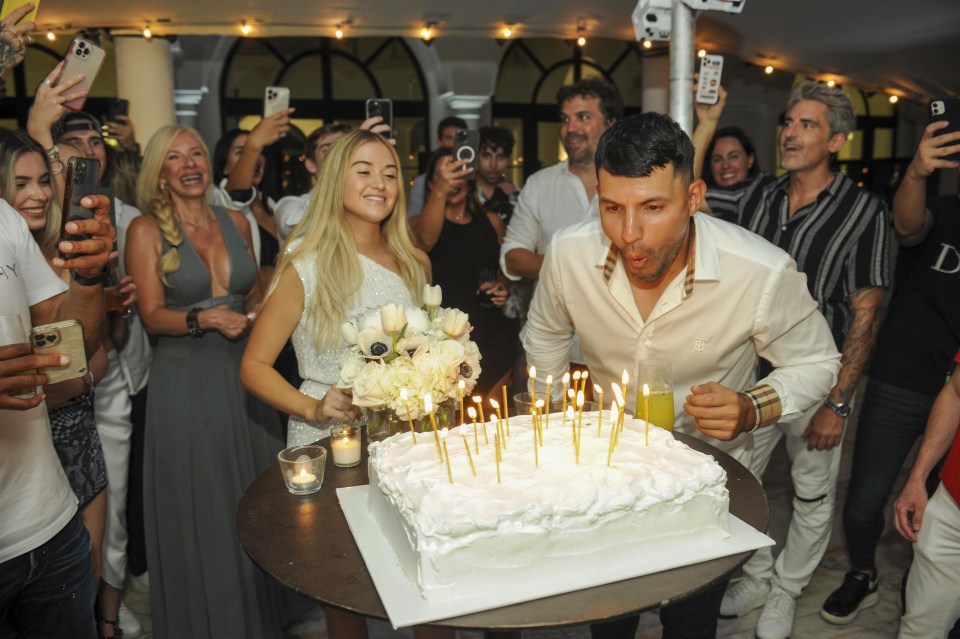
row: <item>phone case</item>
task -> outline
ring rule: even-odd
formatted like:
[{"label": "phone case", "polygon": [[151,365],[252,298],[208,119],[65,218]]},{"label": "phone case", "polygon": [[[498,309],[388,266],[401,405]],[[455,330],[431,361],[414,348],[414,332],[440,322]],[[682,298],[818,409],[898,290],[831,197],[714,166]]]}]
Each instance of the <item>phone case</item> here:
[{"label": "phone case", "polygon": [[264,109],[264,118],[268,117],[278,112],[283,111],[289,108],[289,101],[290,93],[289,88],[277,86],[269,86],[265,88]]},{"label": "phone case", "polygon": [[366,100],[366,119],[379,115],[383,118],[383,122],[389,126],[392,134],[393,129],[392,102],[390,99],[382,98],[375,98]]},{"label": "phone case", "polygon": [[[960,97],[954,97],[952,98],[935,98],[930,101],[928,106],[931,122],[942,121],[948,121],[948,126],[936,132],[934,137],[950,133],[960,131]],[[942,158],[942,159],[952,161],[960,161],[960,152],[958,152]]]},{"label": "phone case", "polygon": [[[105,56],[105,51],[95,43],[82,37],[77,37],[72,41],[65,57],[66,63],[61,75],[62,79],[70,78],[80,73],[86,74],[84,80],[72,87],[71,91],[90,90]],[[74,110],[81,110],[86,100],[85,96],[64,104],[65,107]]]},{"label": "phone case", "polygon": [[119,122],[117,116],[129,116],[129,100],[118,98],[112,98],[108,104],[108,110],[105,118],[107,122]]},{"label": "phone case", "polygon": [[34,9],[24,16],[19,22],[21,24],[32,21],[36,21],[37,12],[39,8],[40,0],[3,0],[2,7],[0,10],[0,19],[2,19],[18,8],[29,2],[34,3]]},{"label": "phone case", "polygon": [[719,55],[706,55],[701,61],[696,97],[697,102],[705,104],[716,104],[719,99],[719,92],[723,63],[723,57]]},{"label": "phone case", "polygon": [[[99,161],[91,158],[72,157],[68,160],[66,174],[61,233],[61,240],[82,240],[87,239],[87,235],[74,235],[66,232],[65,226],[68,221],[82,219],[91,219],[94,212],[81,206],[80,201],[84,196],[98,193],[98,186],[100,165]],[[62,254],[63,259],[71,259],[71,255]]]},{"label": "phone case", "polygon": [[464,168],[476,168],[476,158],[479,146],[479,132],[475,130],[463,129],[458,129],[456,133],[454,147],[454,160],[459,161],[468,160]]},{"label": "phone case", "polygon": [[34,354],[56,354],[67,355],[70,359],[70,364],[65,367],[42,368],[38,371],[47,375],[49,384],[53,384],[67,380],[81,377],[87,373],[88,367],[85,352],[82,326],[79,320],[73,319],[50,324],[33,327],[30,332],[30,340]]}]

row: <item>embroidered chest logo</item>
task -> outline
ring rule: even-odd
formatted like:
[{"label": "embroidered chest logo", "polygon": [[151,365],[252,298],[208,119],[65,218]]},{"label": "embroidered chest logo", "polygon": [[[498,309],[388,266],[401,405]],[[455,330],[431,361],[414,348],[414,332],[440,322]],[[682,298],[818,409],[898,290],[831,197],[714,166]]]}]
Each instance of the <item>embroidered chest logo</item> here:
[{"label": "embroidered chest logo", "polygon": [[693,347],[693,352],[704,352],[706,347],[707,340],[702,338],[694,338]]}]

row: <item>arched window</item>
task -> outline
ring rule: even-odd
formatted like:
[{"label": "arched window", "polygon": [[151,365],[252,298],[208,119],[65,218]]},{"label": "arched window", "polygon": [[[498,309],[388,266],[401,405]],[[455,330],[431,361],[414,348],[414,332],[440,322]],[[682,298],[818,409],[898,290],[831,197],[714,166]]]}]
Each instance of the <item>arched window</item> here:
[{"label": "arched window", "polygon": [[416,150],[429,143],[427,132],[428,108],[422,71],[402,38],[351,38],[343,40],[311,37],[290,37],[265,39],[239,38],[227,58],[220,89],[223,129],[249,128],[256,124],[262,114],[264,89],[269,85],[284,86],[290,89],[291,105],[296,108],[293,121],[295,129],[283,142],[279,159],[283,178],[278,190],[284,193],[302,193],[309,189],[310,180],[300,159],[303,141],[316,127],[335,121],[357,126],[364,120],[366,99],[378,97],[390,98],[393,102],[394,130],[403,173],[408,182],[417,174]]},{"label": "arched window", "polygon": [[519,185],[528,176],[543,167],[551,165],[565,158],[559,139],[559,115],[554,95],[560,87],[583,78],[596,77],[605,79],[618,86],[628,113],[640,112],[642,105],[642,56],[647,55],[636,42],[596,38],[590,39],[583,48],[571,41],[549,38],[513,39],[501,60],[493,106],[494,124],[510,129],[516,138],[514,164],[506,176]]}]

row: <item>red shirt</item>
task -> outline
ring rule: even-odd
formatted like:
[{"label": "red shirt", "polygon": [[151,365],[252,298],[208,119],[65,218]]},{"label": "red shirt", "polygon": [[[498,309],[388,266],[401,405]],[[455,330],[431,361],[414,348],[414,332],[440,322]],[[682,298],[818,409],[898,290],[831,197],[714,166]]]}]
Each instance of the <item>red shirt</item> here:
[{"label": "red shirt", "polygon": [[[942,482],[957,504],[960,504],[960,429],[959,427],[949,450],[946,461],[941,471],[940,476]],[[954,361],[960,364],[960,352],[958,352]],[[960,369],[954,370],[954,375],[960,374]]]}]

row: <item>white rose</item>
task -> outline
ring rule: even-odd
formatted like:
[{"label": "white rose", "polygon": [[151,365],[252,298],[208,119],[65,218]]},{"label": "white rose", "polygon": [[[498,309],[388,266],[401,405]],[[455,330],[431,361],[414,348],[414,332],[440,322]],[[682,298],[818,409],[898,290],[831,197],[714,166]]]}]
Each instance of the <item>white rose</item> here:
[{"label": "white rose", "polygon": [[380,310],[380,319],[384,332],[390,334],[395,333],[401,330],[407,322],[406,314],[404,306],[396,304],[390,303],[384,305]]},{"label": "white rose", "polygon": [[430,320],[426,312],[418,308],[406,308],[407,327],[406,335],[411,335],[415,333],[423,333],[429,330],[430,326]]},{"label": "white rose", "polygon": [[341,324],[340,329],[340,333],[342,338],[345,343],[352,346],[357,344],[358,327],[352,321],[348,321]]},{"label": "white rose", "polygon": [[341,364],[339,379],[337,386],[344,389],[352,388],[356,377],[366,362],[360,357],[350,357]]},{"label": "white rose", "polygon": [[452,338],[456,338],[466,333],[469,325],[468,320],[468,315],[457,309],[447,309],[442,320],[442,328],[445,334]]},{"label": "white rose", "polygon": [[381,359],[389,354],[392,344],[391,338],[387,336],[380,330],[376,328],[370,328],[359,331],[357,339],[357,342],[364,356],[370,359]]},{"label": "white rose", "polygon": [[382,362],[375,361],[364,364],[354,380],[353,389],[353,403],[358,406],[365,407],[376,407],[383,406],[387,400],[386,373],[388,369]]},{"label": "white rose", "polygon": [[440,388],[444,386],[446,380],[446,376],[443,368],[438,358],[431,353],[424,353],[413,359],[413,365],[419,377],[419,389],[421,393],[430,392],[434,389]]},{"label": "white rose", "polygon": [[440,306],[442,301],[442,293],[440,285],[432,286],[428,285],[424,285],[423,294],[423,301],[425,306],[435,308]]},{"label": "white rose", "polygon": [[454,340],[446,340],[435,345],[431,351],[435,354],[448,376],[455,379],[457,376],[459,367],[464,358],[464,348],[460,343]]},{"label": "white rose", "polygon": [[467,341],[463,343],[464,353],[464,357],[468,359],[475,359],[477,360],[482,359],[477,343],[471,340],[467,340]]}]

